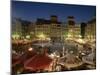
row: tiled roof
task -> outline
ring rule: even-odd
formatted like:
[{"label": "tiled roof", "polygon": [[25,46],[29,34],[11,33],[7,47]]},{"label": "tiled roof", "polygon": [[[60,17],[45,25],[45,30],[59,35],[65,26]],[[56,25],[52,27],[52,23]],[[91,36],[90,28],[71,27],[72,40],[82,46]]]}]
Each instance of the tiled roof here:
[{"label": "tiled roof", "polygon": [[44,54],[39,54],[35,56],[25,62],[24,66],[26,69],[30,69],[34,71],[35,70],[45,69],[45,68],[49,67],[49,66],[52,61],[52,59],[46,55]]}]

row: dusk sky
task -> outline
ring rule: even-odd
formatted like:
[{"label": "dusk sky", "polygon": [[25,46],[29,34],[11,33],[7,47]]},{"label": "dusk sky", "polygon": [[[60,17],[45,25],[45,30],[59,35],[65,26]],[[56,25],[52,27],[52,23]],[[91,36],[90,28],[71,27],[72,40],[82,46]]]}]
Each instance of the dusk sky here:
[{"label": "dusk sky", "polygon": [[67,17],[69,16],[73,16],[75,17],[75,21],[78,23],[90,21],[88,20],[92,19],[92,17],[96,15],[96,7],[94,6],[88,6],[74,5],[62,4],[46,3],[31,2],[17,1],[12,1],[12,17],[21,18],[24,20],[32,21],[36,21],[37,18],[43,18],[49,20],[51,15],[55,15],[58,16],[58,20],[62,22],[67,22]]}]

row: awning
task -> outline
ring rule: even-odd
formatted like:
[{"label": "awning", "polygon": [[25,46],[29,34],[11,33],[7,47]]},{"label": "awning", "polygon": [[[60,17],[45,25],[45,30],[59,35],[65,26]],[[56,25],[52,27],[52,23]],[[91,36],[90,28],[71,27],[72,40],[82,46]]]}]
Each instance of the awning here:
[{"label": "awning", "polygon": [[44,54],[40,54],[36,55],[30,59],[26,61],[24,65],[25,69],[29,69],[33,71],[40,70],[42,69],[43,70],[49,67],[52,61],[52,59],[46,55]]}]

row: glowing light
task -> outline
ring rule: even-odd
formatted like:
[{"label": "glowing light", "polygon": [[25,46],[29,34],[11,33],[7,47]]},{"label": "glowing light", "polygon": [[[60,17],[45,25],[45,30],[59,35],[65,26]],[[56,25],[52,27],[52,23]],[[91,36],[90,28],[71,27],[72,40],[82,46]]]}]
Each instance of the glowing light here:
[{"label": "glowing light", "polygon": [[33,49],[34,48],[29,48],[28,51],[32,51]]},{"label": "glowing light", "polygon": [[80,53],[83,55],[85,55],[85,53]]},{"label": "glowing light", "polygon": [[26,38],[29,39],[30,39],[30,35],[27,35]]},{"label": "glowing light", "polygon": [[79,35],[79,39],[80,38],[83,36]]},{"label": "glowing light", "polygon": [[81,43],[85,43],[85,41],[81,39],[78,39],[77,42]]},{"label": "glowing light", "polygon": [[17,34],[15,34],[11,36],[13,37],[11,38],[17,39],[21,36]]},{"label": "glowing light", "polygon": [[40,41],[41,40],[45,40],[46,38],[46,36],[42,33],[43,34],[38,35]]},{"label": "glowing light", "polygon": [[70,33],[69,35],[68,33],[68,37],[71,37]]},{"label": "glowing light", "polygon": [[69,52],[72,54],[75,52],[71,51]]},{"label": "glowing light", "polygon": [[50,57],[53,58],[56,56],[53,54],[51,54]]},{"label": "glowing light", "polygon": [[44,38],[45,37],[44,34],[40,34],[39,36],[40,38]]},{"label": "glowing light", "polygon": [[58,57],[61,57],[57,55],[56,57],[60,58]]},{"label": "glowing light", "polygon": [[52,40],[50,38],[46,38],[48,40]]}]

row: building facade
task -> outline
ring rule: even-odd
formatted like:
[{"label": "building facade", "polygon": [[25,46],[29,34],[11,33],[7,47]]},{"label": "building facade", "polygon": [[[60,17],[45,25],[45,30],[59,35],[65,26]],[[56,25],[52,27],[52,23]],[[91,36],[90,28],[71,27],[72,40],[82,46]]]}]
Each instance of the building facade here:
[{"label": "building facade", "polygon": [[18,30],[16,31],[21,33],[21,37],[28,39],[28,38],[34,40],[45,40],[60,41],[65,40],[67,38],[74,39],[78,39],[82,37],[80,35],[81,31],[80,24],[76,24],[75,22],[75,18],[72,16],[68,16],[67,21],[68,22],[64,23],[58,21],[58,17],[54,15],[53,14],[50,18],[50,20],[40,19],[42,18],[40,18],[36,20],[38,21],[30,23],[25,21],[20,22],[19,21],[20,25],[19,24],[15,24],[21,26],[20,28],[16,27],[14,28],[17,28],[13,30],[20,29],[22,30]]},{"label": "building facade", "polygon": [[21,20],[20,19],[16,19],[14,18],[12,22],[12,31],[11,35],[12,33],[12,38],[15,39],[19,39],[22,35],[22,27]]},{"label": "building facade", "polygon": [[86,30],[85,33],[85,39],[87,39],[91,41],[95,41],[96,39],[96,18],[94,18],[88,22],[87,25],[86,29],[84,30]]},{"label": "building facade", "polygon": [[81,32],[80,24],[76,24],[75,22],[75,18],[72,16],[68,16],[67,29],[68,30],[67,33],[68,31],[67,38],[72,39],[77,39],[81,38],[81,34],[80,36]]}]

